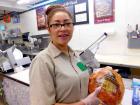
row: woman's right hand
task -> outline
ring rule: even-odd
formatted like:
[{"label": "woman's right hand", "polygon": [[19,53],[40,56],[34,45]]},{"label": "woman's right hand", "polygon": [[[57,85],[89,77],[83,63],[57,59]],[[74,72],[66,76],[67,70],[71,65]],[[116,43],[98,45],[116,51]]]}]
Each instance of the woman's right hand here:
[{"label": "woman's right hand", "polygon": [[97,96],[99,93],[101,89],[101,87],[100,87],[96,88],[96,90],[92,93],[90,94],[84,99],[81,101],[86,105],[104,105],[101,101]]}]

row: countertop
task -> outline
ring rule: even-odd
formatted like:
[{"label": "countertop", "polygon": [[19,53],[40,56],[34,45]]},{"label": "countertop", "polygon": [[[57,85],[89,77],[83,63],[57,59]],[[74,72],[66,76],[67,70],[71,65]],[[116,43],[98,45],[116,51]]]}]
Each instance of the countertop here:
[{"label": "countertop", "polygon": [[[131,88],[132,79],[131,81],[131,79],[127,79],[123,78],[124,83],[125,87],[125,93],[122,101],[122,105],[132,105],[132,96],[133,92]],[[12,78],[19,80],[17,81],[23,81],[21,82],[25,83],[29,85],[30,84],[29,79],[29,69],[26,69],[26,70],[18,72],[19,73],[16,73],[8,75],[11,79]]]}]

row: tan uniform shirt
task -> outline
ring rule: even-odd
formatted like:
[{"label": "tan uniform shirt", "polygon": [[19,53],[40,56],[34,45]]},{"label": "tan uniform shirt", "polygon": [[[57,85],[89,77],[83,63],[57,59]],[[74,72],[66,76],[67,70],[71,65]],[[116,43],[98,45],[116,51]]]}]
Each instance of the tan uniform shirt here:
[{"label": "tan uniform shirt", "polygon": [[31,105],[51,105],[57,103],[73,103],[79,101],[87,96],[88,92],[88,86],[89,74],[87,70],[85,71],[81,71],[76,65],[78,61],[77,62],[77,58],[75,54],[71,49],[70,52],[70,56],[67,55],[63,53],[51,43],[47,46],[49,47],[42,51],[33,59],[30,70],[30,95]]}]

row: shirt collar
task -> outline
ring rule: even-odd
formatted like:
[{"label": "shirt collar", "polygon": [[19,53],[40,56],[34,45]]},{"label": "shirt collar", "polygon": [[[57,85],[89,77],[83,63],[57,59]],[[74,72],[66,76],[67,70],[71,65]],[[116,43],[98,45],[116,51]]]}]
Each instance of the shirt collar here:
[{"label": "shirt collar", "polygon": [[[50,53],[54,58],[58,56],[63,53],[63,52],[58,49],[51,41],[48,46],[48,49]],[[68,46],[69,47],[69,51],[70,55],[73,54],[71,55],[75,55],[74,51]]]}]

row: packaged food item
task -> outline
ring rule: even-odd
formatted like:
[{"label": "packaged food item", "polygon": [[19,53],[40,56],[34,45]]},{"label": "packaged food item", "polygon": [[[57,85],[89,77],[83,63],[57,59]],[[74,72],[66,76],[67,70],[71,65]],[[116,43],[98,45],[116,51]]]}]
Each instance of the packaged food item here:
[{"label": "packaged food item", "polygon": [[96,71],[92,74],[91,74],[89,82],[89,93],[93,92],[97,87],[101,86],[101,90],[99,94],[98,93],[98,98],[103,102],[108,105],[118,105],[120,104],[124,94],[124,85],[122,79],[122,77],[114,70],[110,67],[104,67],[106,68],[101,68],[101,69]]}]

